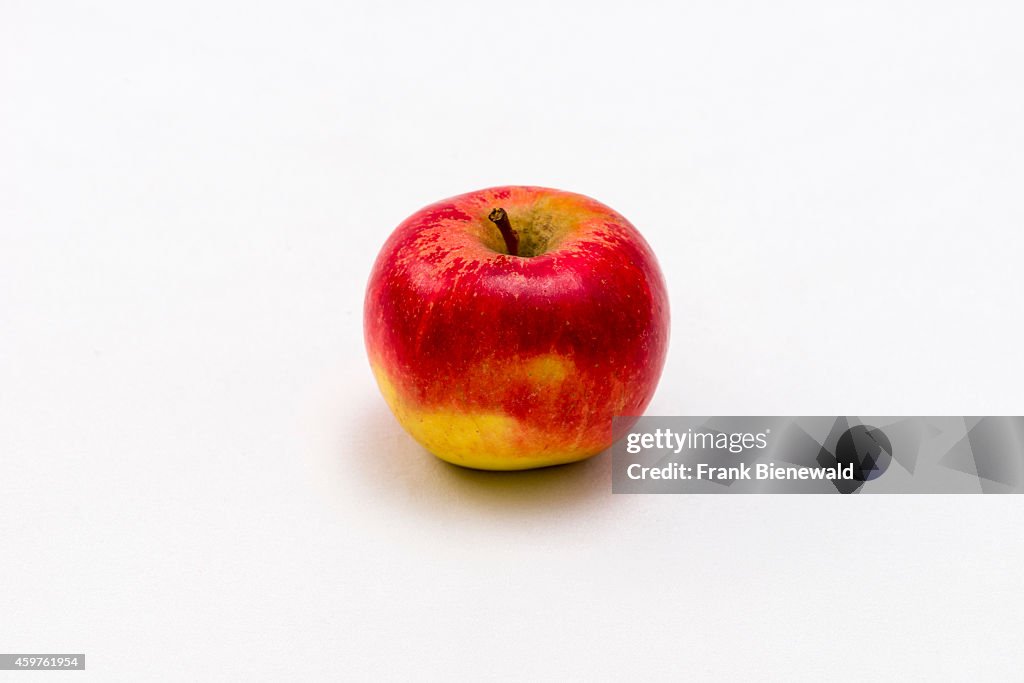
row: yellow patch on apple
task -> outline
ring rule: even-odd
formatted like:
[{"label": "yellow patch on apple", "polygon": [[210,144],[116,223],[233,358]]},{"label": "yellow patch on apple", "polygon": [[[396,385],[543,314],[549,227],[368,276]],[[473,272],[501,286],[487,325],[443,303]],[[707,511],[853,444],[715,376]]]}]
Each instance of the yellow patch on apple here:
[{"label": "yellow patch on apple", "polygon": [[[415,407],[412,401],[400,395],[394,384],[378,365],[370,364],[384,399],[403,428],[419,443],[430,452],[447,462],[465,467],[488,470],[520,470],[574,462],[594,454],[594,449],[573,448],[565,452],[537,451],[529,449],[530,444],[546,443],[551,441],[537,430],[525,426],[513,417],[493,412],[468,412],[462,409],[430,410]],[[541,356],[529,365],[536,381],[559,381],[565,377],[565,362],[555,357]]]}]

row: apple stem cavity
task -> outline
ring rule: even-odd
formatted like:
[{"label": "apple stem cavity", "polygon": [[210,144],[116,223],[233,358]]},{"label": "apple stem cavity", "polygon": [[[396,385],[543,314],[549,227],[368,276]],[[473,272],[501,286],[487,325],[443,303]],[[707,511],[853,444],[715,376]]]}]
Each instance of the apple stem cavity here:
[{"label": "apple stem cavity", "polygon": [[495,208],[489,214],[488,219],[496,225],[501,233],[503,238],[509,255],[515,256],[519,256],[519,239],[518,234],[512,227],[506,211],[502,208]]}]

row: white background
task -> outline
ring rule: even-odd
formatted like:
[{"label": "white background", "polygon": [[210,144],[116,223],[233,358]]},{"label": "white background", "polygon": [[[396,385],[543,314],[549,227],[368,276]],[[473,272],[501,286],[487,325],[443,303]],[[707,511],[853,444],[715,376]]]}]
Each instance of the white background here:
[{"label": "white background", "polygon": [[300,2],[48,3],[2,0],[0,24],[0,652],[87,652],[88,669],[74,680],[594,679],[1020,679],[1024,508],[1019,497],[762,497],[611,496],[608,456],[575,466],[515,475],[464,472],[429,457],[401,431],[372,384],[361,335],[362,295],[372,260],[391,229],[420,206],[465,191],[509,183],[548,185],[592,195],[629,217],[654,247],[669,283],[673,316],[671,355],[649,414],[1021,414],[1024,181],[1024,14],[1011,3],[664,3],[332,3]]}]

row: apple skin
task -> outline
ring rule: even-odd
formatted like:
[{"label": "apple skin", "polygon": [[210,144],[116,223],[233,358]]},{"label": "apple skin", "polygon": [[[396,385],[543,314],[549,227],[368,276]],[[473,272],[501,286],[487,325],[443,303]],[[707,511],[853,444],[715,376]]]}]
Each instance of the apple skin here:
[{"label": "apple skin", "polygon": [[[614,210],[584,195],[538,187],[508,186],[471,192],[427,206],[401,223],[384,245],[373,267],[365,297],[364,335],[371,366],[383,396],[402,426],[430,452],[450,463],[477,469],[518,470],[579,461],[601,452],[622,434],[612,434],[613,415],[640,416],[653,396],[664,363],[669,337],[669,307],[664,281],[652,251],[636,229]],[[523,245],[520,253],[543,252],[532,256],[509,256],[497,226],[487,218],[494,207],[504,208]],[[632,425],[619,423],[620,432]]]}]

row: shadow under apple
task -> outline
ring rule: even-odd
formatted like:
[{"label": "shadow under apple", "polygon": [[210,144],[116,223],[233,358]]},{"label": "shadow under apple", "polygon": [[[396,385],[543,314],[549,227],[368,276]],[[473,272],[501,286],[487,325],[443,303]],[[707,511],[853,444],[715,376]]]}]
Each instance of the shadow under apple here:
[{"label": "shadow under apple", "polygon": [[414,507],[416,512],[443,516],[473,514],[510,518],[555,516],[570,509],[579,514],[579,508],[597,504],[606,507],[611,501],[611,460],[607,451],[582,462],[530,470],[502,472],[467,469],[443,461],[428,452],[408,435],[382,403],[374,401],[368,403],[360,421],[363,437],[353,450],[360,460],[351,468],[361,480],[360,485],[369,488],[378,499],[389,500],[396,505]]}]

